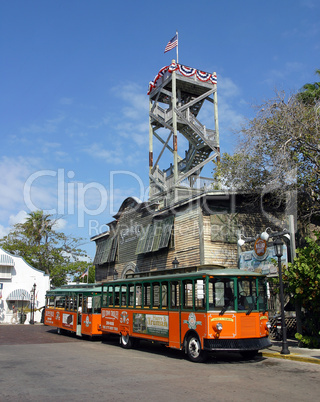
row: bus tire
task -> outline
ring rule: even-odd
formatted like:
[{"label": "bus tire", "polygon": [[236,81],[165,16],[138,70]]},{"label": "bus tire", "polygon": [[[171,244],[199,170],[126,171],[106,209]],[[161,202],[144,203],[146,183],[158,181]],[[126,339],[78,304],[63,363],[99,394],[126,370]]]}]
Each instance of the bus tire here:
[{"label": "bus tire", "polygon": [[127,335],[120,334],[120,343],[121,347],[126,348],[124,349],[129,349],[133,347],[133,342],[128,333]]},{"label": "bus tire", "polygon": [[203,362],[206,360],[207,356],[207,352],[201,349],[201,344],[199,339],[197,335],[192,335],[188,337],[187,342],[187,354],[189,359],[193,362]]}]

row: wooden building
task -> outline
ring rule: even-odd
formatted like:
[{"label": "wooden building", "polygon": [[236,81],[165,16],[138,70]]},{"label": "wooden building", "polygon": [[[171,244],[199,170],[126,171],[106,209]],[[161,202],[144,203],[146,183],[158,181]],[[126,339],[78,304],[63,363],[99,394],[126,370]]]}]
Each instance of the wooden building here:
[{"label": "wooden building", "polygon": [[[174,268],[173,260],[178,261],[179,268],[203,265],[221,265],[227,268],[237,268],[238,260],[238,248],[237,241],[240,233],[248,237],[255,236],[264,231],[266,227],[270,225],[270,221],[261,214],[260,205],[253,206],[250,196],[241,194],[220,192],[216,191],[187,200],[181,201],[172,206],[160,209],[156,203],[142,202],[130,197],[123,202],[113,222],[109,223],[110,230],[91,239],[96,242],[97,248],[94,262],[96,269],[96,281],[103,281],[126,276],[129,273],[153,270],[161,270]],[[274,231],[278,227],[273,226]]]}]

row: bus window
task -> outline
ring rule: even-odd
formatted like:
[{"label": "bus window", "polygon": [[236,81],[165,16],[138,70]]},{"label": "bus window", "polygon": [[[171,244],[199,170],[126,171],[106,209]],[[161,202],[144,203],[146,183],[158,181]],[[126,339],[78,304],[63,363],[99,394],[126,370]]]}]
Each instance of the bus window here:
[{"label": "bus window", "polygon": [[[83,313],[87,313],[88,312],[87,309],[87,296],[83,296],[83,305],[82,309]],[[105,296],[106,298],[106,295]]]},{"label": "bus window", "polygon": [[135,288],[136,292],[135,294],[136,294],[135,306],[138,307],[142,307],[142,286],[141,284],[137,284]]},{"label": "bus window", "polygon": [[55,305],[55,297],[53,296],[49,296],[51,297],[47,297],[46,306],[49,307],[54,307]]},{"label": "bus window", "polygon": [[116,286],[114,290],[114,306],[115,306],[119,307],[120,303],[120,287],[118,286]]},{"label": "bus window", "polygon": [[214,307],[214,297],[213,299],[214,293],[214,282],[213,280],[209,280],[208,287],[208,297],[209,309],[215,308]]},{"label": "bus window", "polygon": [[161,284],[161,307],[164,308],[168,308],[168,283],[166,282]]},{"label": "bus window", "polygon": [[234,309],[234,299],[235,301],[234,292],[234,283],[233,279],[226,278],[220,279],[214,278],[210,278],[209,283],[209,308],[215,310],[225,311]]},{"label": "bus window", "polygon": [[127,304],[131,307],[134,307],[134,286],[133,284],[129,284],[128,286],[129,292],[129,303]]},{"label": "bus window", "polygon": [[179,286],[179,282],[175,281],[174,281],[170,283],[171,291],[171,308],[174,309],[178,309],[180,305],[180,297]]},{"label": "bus window", "polygon": [[110,307],[114,305],[114,298],[113,287],[114,286],[110,285],[107,288],[107,306]]},{"label": "bus window", "polygon": [[99,296],[94,296],[93,299],[93,310],[92,312],[96,314],[101,313],[101,297]]},{"label": "bus window", "polygon": [[105,293],[103,294],[102,305],[103,307],[107,307],[108,306],[107,299],[108,301],[107,293]]},{"label": "bus window", "polygon": [[65,308],[65,296],[57,296],[55,299],[55,307],[58,308]]},{"label": "bus window", "polygon": [[127,305],[127,286],[123,285],[121,287],[121,305],[122,307],[126,307]]},{"label": "bus window", "polygon": [[65,308],[66,310],[70,310],[71,298],[68,296],[66,296],[65,301]]},{"label": "bus window", "polygon": [[153,293],[152,306],[155,308],[159,308],[160,306],[160,284],[158,283],[154,283],[152,287]]},{"label": "bus window", "polygon": [[195,305],[196,309],[204,309],[205,307],[205,291],[204,280],[202,279],[198,279],[195,283]]},{"label": "bus window", "polygon": [[193,284],[191,280],[184,280],[183,283],[183,291],[184,289],[183,296],[183,307],[187,309],[193,308]]},{"label": "bus window", "polygon": [[71,302],[71,310],[73,311],[77,311],[77,304],[78,300],[77,299],[77,295],[72,295]]},{"label": "bus window", "polygon": [[267,298],[266,283],[264,279],[259,279],[258,282],[258,301],[259,305],[258,307],[260,311],[266,311],[267,309]]},{"label": "bus window", "polygon": [[151,307],[151,287],[150,283],[144,283],[143,288],[144,288],[143,292],[144,296],[144,307],[147,308]]},{"label": "bus window", "polygon": [[92,314],[92,298],[93,297],[89,296],[87,298],[87,312],[88,314]]},{"label": "bus window", "polygon": [[256,281],[255,277],[250,279],[239,279],[238,282],[238,309],[241,310],[248,310],[252,311],[257,309],[257,298],[256,285]]}]

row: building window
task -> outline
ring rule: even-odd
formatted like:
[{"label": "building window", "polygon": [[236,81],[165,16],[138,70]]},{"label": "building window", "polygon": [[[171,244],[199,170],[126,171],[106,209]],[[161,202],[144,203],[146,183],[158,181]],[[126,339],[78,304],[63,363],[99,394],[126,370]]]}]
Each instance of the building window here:
[{"label": "building window", "polygon": [[238,214],[215,214],[210,216],[211,224],[211,241],[214,241],[230,243],[237,243],[237,234],[239,223],[239,218]]},{"label": "building window", "polygon": [[5,266],[0,266],[0,279],[10,279],[12,278],[12,274],[11,267]]},{"label": "building window", "polygon": [[136,251],[136,254],[140,254],[144,253],[157,251],[168,246],[171,238],[170,247],[174,246],[173,245],[173,232],[174,216],[169,217],[161,220],[154,220],[153,223],[148,225],[148,227],[144,228],[142,234],[139,239]]},{"label": "building window", "polygon": [[112,262],[115,261],[117,252],[118,241],[117,236],[112,237],[110,236],[108,237],[97,241],[97,247],[95,256],[93,264],[96,265],[101,265],[108,262]]}]

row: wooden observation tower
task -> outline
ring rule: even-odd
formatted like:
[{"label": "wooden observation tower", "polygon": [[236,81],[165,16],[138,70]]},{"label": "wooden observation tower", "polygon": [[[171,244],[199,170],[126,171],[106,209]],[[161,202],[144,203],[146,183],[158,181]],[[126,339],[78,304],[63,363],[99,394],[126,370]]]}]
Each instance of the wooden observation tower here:
[{"label": "wooden observation tower", "polygon": [[[204,166],[220,156],[218,120],[217,87],[216,74],[211,74],[178,64],[173,60],[171,65],[161,69],[149,87],[149,183],[150,187],[149,196],[150,200],[158,201],[164,206],[168,206],[186,197],[192,197],[197,194],[214,189],[212,179],[201,178],[200,174]],[[199,121],[199,113],[206,100],[212,104],[212,123],[213,129],[209,129]],[[160,169],[158,164],[166,149],[172,153],[173,159],[168,169]],[[163,145],[158,155],[154,159],[154,149],[153,142],[154,136]],[[181,144],[187,144],[186,149],[181,150]],[[180,151],[185,152],[182,157]],[[212,181],[208,186],[208,180]]]}]

